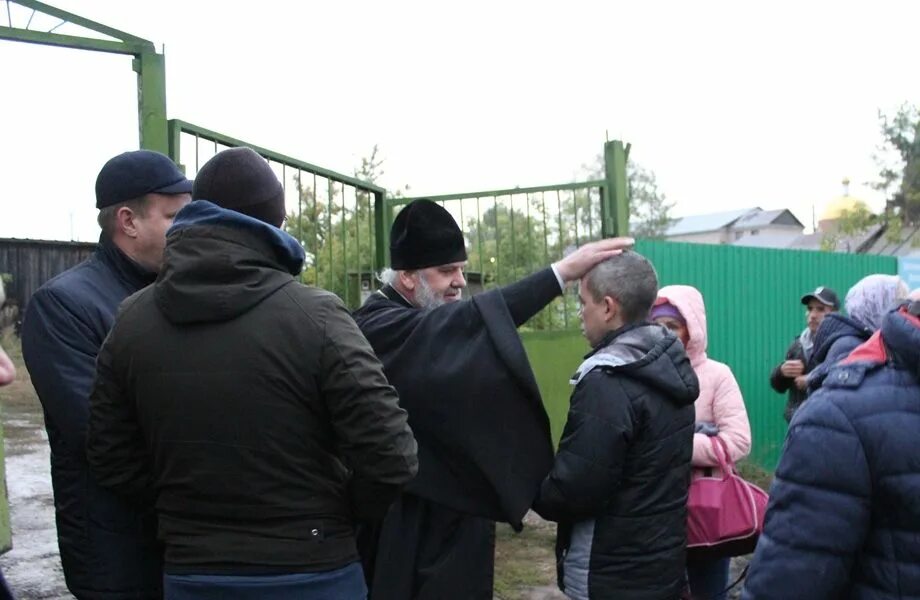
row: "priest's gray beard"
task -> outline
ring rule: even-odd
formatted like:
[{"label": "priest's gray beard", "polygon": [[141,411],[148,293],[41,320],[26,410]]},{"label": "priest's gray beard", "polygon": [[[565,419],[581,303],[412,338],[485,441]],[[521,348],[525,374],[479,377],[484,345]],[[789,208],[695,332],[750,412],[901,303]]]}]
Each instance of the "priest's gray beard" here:
[{"label": "priest's gray beard", "polygon": [[420,307],[424,309],[432,309],[446,304],[446,300],[444,294],[440,294],[434,291],[427,280],[424,273],[419,272],[419,285],[416,291],[416,300]]},{"label": "priest's gray beard", "polygon": [[[430,285],[423,272],[418,271],[419,285],[416,289],[415,298],[415,304],[418,308],[427,309],[434,309],[447,303],[444,294],[437,294]],[[379,281],[394,288],[398,291],[398,272],[388,268],[382,271],[378,276]],[[458,290],[457,295],[459,301],[462,291]]]}]

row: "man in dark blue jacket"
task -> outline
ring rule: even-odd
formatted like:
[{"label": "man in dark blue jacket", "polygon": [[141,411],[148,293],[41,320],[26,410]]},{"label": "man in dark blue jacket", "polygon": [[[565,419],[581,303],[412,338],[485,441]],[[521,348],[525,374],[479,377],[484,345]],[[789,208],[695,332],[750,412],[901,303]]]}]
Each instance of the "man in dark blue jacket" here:
[{"label": "man in dark blue jacket", "polygon": [[46,283],[31,297],[23,322],[22,339],[24,359],[43,408],[51,452],[51,468],[61,560],[68,588],[79,599],[160,598],[162,583],[161,550],[155,540],[156,526],[151,508],[128,504],[97,485],[88,472],[85,448],[89,396],[95,372],[96,356],[114,321],[118,306],[125,298],[153,282],[163,260],[165,234],[178,210],[190,201],[192,184],[167,156],[144,150],[124,153],[106,162],[96,180],[96,199],[102,233],[94,256]]},{"label": "man in dark blue jacket", "polygon": [[884,599],[920,597],[920,485],[920,317],[920,303],[914,302],[886,315],[880,330],[829,373],[822,386],[796,414],[791,423],[784,450],[771,491],[764,532],[759,541],[743,596],[750,600],[804,598],[812,600],[845,598]]}]

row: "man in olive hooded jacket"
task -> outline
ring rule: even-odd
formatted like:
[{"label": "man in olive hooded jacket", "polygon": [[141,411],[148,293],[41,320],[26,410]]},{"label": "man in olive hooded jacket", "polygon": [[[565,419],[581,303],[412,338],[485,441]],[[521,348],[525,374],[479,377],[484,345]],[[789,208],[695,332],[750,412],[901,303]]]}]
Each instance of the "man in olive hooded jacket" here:
[{"label": "man in olive hooded jacket", "polygon": [[366,590],[355,544],[354,519],[380,517],[417,468],[416,444],[406,418],[376,356],[341,301],[331,293],[297,283],[305,255],[300,243],[280,229],[285,216],[283,189],[267,163],[251,149],[239,148],[218,153],[197,173],[192,202],[178,214],[168,236],[163,270],[154,285],[127,299],[99,357],[89,425],[88,459],[99,483],[128,496],[153,494],[165,551],[165,594],[171,598],[364,598]]}]

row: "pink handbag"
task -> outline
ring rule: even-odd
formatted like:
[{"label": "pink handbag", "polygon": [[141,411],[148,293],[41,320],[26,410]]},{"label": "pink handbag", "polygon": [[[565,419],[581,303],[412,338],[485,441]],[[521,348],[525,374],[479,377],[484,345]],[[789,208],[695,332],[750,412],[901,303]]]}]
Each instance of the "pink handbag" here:
[{"label": "pink handbag", "polygon": [[688,532],[688,554],[694,558],[706,559],[745,555],[753,552],[759,536],[763,529],[764,517],[768,502],[768,494],[757,486],[746,481],[737,474],[734,463],[730,458],[725,441],[714,435],[710,439],[721,470],[722,476],[704,476],[692,480],[689,491],[687,528]]}]

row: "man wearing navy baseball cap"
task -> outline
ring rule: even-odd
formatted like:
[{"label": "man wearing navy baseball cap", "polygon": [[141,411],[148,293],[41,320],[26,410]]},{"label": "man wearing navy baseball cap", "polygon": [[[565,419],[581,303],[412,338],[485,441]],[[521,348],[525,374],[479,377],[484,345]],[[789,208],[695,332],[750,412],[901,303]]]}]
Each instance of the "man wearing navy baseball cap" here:
[{"label": "man wearing navy baseball cap", "polygon": [[108,161],[99,172],[95,185],[98,222],[102,230],[96,251],[91,258],[45,283],[28,302],[22,329],[23,357],[43,407],[51,454],[51,466],[60,554],[67,587],[76,598],[141,599],[162,597],[162,551],[156,540],[156,522],[152,507],[145,501],[123,499],[97,485],[89,473],[85,451],[89,398],[94,379],[96,357],[123,300],[154,281],[162,264],[166,232],[178,211],[191,200],[192,184],[168,157],[156,152],[144,150],[121,153]]}]

